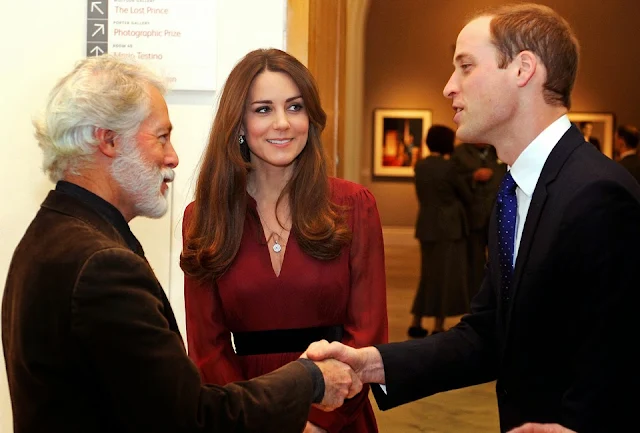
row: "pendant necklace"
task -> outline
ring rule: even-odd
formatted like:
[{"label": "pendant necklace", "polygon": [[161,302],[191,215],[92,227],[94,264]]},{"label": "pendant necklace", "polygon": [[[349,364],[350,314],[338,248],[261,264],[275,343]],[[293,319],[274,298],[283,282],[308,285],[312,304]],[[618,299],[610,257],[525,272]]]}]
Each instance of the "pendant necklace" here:
[{"label": "pendant necklace", "polygon": [[280,253],[282,250],[282,246],[279,242],[279,239],[282,239],[282,234],[284,230],[284,226],[282,229],[279,234],[272,230],[268,225],[261,215],[261,214],[257,206],[256,205],[256,209],[258,213],[258,215],[262,223],[264,223],[265,227],[271,232],[271,236],[267,239],[267,244],[269,240],[269,239],[273,238],[274,242],[274,246],[273,244],[272,249],[275,253]]}]

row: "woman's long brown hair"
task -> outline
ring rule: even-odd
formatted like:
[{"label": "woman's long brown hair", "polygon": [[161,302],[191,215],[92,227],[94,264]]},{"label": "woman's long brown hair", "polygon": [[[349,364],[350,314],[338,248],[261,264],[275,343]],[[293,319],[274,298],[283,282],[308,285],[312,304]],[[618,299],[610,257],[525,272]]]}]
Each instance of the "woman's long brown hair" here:
[{"label": "woman's long brown hair", "polygon": [[216,279],[226,271],[234,259],[240,247],[247,206],[247,175],[251,168],[247,144],[240,145],[238,140],[250,86],[257,75],[266,70],[288,74],[300,90],[309,118],[309,131],[307,144],[298,157],[295,169],[278,200],[276,206],[288,195],[292,221],[292,232],[304,253],[322,260],[329,260],[338,256],[342,248],[351,238],[342,210],[331,202],[326,157],[319,137],[326,124],[326,115],[320,104],[319,94],[314,79],[306,67],[288,53],[275,49],[260,49],[248,53],[232,70],[224,86],[203,159],[196,187],[195,201],[188,226],[184,229],[184,246],[180,261],[181,267],[186,274],[199,280]]}]

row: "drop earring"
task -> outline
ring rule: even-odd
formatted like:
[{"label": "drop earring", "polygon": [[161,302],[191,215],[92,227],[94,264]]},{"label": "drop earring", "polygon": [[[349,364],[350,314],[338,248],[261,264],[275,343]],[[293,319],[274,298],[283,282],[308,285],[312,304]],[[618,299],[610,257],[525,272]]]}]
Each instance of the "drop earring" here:
[{"label": "drop earring", "polygon": [[240,145],[243,145],[245,142],[245,137],[244,135],[240,135],[238,138],[238,141]]}]

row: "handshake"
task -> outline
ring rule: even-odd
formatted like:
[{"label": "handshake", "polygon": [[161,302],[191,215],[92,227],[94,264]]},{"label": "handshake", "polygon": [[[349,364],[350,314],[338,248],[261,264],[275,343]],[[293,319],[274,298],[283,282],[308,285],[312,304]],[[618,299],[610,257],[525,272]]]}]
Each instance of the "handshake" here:
[{"label": "handshake", "polygon": [[[372,383],[385,384],[384,366],[380,352],[374,347],[367,347],[356,349],[337,342],[328,343],[325,339],[311,344],[301,356],[315,362],[322,372],[325,384],[325,392],[322,402],[314,406],[326,411],[331,411],[341,406],[345,399],[351,398],[361,391],[364,383]],[[558,424],[527,423],[512,430],[508,433],[577,433]],[[317,432],[322,430],[314,430],[308,426],[305,432]]]},{"label": "handshake", "polygon": [[367,347],[356,349],[337,342],[330,343],[325,340],[321,340],[310,345],[300,357],[313,360],[322,372],[325,385],[325,390],[322,402],[314,406],[326,411],[331,411],[341,406],[345,399],[352,398],[361,391],[364,383],[377,383],[384,384],[384,371],[380,354],[375,347]]}]

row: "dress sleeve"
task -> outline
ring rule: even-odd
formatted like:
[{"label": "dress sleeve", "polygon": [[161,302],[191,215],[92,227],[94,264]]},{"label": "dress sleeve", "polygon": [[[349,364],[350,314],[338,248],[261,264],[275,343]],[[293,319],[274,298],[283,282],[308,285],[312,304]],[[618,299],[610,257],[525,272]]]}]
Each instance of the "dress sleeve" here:
[{"label": "dress sleeve", "polygon": [[[184,286],[187,342],[189,356],[197,366],[205,383],[224,385],[235,381],[246,380],[236,359],[236,355],[231,344],[231,334],[225,324],[224,313],[219,295],[213,283],[202,282],[190,277],[185,274]],[[194,204],[190,204],[185,211],[183,223],[183,237],[190,221]]]},{"label": "dress sleeve", "polygon": [[[350,252],[350,290],[347,320],[344,324],[345,332],[342,342],[347,345],[355,347],[364,347],[388,342],[388,327],[384,249],[381,224],[374,196],[368,190],[363,188],[350,197],[345,203],[349,208],[349,224],[352,230],[352,242]],[[312,407],[309,421],[325,429],[330,433],[339,432],[364,410],[368,399],[369,387],[365,385],[361,392],[335,411],[328,413]]]}]

